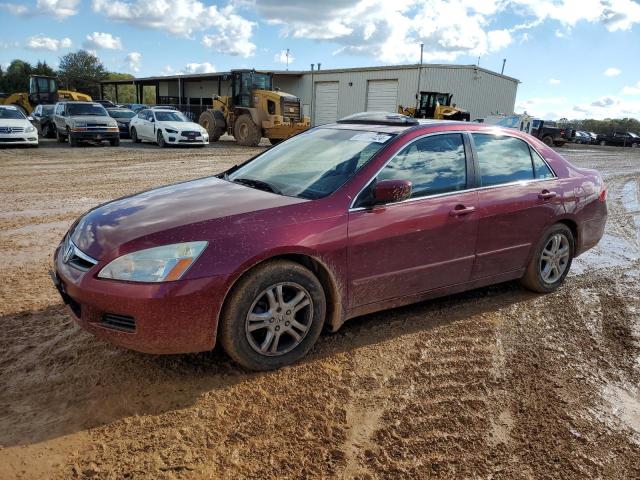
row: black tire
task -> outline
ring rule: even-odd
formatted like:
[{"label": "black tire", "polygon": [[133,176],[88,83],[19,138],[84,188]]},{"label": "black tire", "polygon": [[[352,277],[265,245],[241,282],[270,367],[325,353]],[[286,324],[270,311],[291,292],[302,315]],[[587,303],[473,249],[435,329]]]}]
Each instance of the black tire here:
[{"label": "black tire", "polygon": [[270,137],[269,141],[271,145],[276,145],[280,143],[286,139],[271,139]]},{"label": "black tire", "polygon": [[66,137],[63,135],[57,130],[56,131],[56,138],[58,143],[63,143],[66,141]]},{"label": "black tire", "polygon": [[200,116],[198,123],[207,130],[210,142],[217,142],[221,136],[226,132],[226,121],[223,113],[220,110],[214,109],[204,111]]},{"label": "black tire", "polygon": [[112,147],[115,147],[120,145],[120,140],[119,138],[115,138],[113,139],[109,139],[109,142]]},{"label": "black tire", "polygon": [[253,121],[249,114],[243,114],[238,117],[234,125],[234,136],[238,144],[244,146],[257,146],[260,142],[262,136],[261,134],[261,130]]},{"label": "black tire", "polygon": [[[524,275],[520,281],[526,288],[539,293],[549,293],[555,291],[563,282],[570,269],[575,252],[575,239],[570,229],[565,224],[556,224],[545,231],[537,245]],[[564,264],[564,269],[557,279],[550,279],[551,281],[546,281],[543,277],[543,266],[547,263],[542,260],[543,252],[552,241],[553,237],[557,235],[566,238],[568,249],[568,257]]]},{"label": "black tire", "polygon": [[601,140],[599,143],[600,146],[606,146],[606,142],[605,140]]},{"label": "black tire", "polygon": [[53,130],[51,124],[47,122],[48,123],[43,124],[41,128],[43,138],[51,138],[53,135]]},{"label": "black tire", "polygon": [[157,143],[160,148],[165,148],[167,145],[165,141],[161,130],[158,130],[157,135]]},{"label": "black tire", "polygon": [[130,132],[132,143],[139,143],[142,141],[138,138],[137,133],[135,127],[132,127]]},{"label": "black tire", "polygon": [[77,147],[78,145],[78,139],[69,134],[68,137],[69,141],[69,145],[72,147]]},{"label": "black tire", "polygon": [[542,140],[544,144],[550,147],[554,146],[553,137],[548,135],[544,137],[543,138]]},{"label": "black tire", "polygon": [[[224,350],[235,362],[251,370],[272,370],[295,362],[308,353],[321,333],[324,324],[326,311],[326,300],[324,291],[317,277],[309,270],[303,266],[294,262],[281,260],[276,260],[263,263],[243,276],[230,293],[221,315],[218,330],[218,337]],[[272,319],[263,321],[270,324],[251,333],[247,329],[250,321],[248,317],[251,309],[260,307],[260,299],[266,298],[263,293],[282,284],[284,291],[282,298],[286,301],[287,288],[302,287],[292,292],[302,292],[310,302],[298,311],[279,309]],[[276,343],[277,347],[282,347],[283,352],[269,353],[260,353],[257,349],[257,343],[264,340],[258,339],[261,331],[266,338],[269,329],[282,329],[278,335],[278,343],[271,341],[271,347]],[[292,311],[297,324],[304,323],[307,328],[302,336],[296,329],[295,333],[301,337],[298,341],[286,331],[295,329],[289,322],[284,323]],[[267,314],[273,309],[269,307]],[[252,340],[256,346],[252,346]]]}]

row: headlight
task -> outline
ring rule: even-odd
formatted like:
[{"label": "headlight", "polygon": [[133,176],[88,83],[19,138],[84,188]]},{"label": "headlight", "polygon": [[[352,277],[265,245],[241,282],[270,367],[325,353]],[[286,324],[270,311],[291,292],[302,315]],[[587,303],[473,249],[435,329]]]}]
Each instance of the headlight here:
[{"label": "headlight", "polygon": [[118,127],[118,123],[114,121],[108,123],[108,127],[114,128],[112,127]]},{"label": "headlight", "polygon": [[177,130],[172,129],[168,128],[165,128],[165,131],[168,133],[174,134],[178,133]]},{"label": "headlight", "polygon": [[34,132],[36,130],[35,127],[31,126],[27,126],[25,129],[25,132],[28,133]]},{"label": "headlight", "polygon": [[183,275],[197,259],[207,245],[205,240],[167,245],[138,251],[117,258],[104,267],[98,275],[99,278],[120,280],[136,282],[159,282],[176,280],[180,279]]}]

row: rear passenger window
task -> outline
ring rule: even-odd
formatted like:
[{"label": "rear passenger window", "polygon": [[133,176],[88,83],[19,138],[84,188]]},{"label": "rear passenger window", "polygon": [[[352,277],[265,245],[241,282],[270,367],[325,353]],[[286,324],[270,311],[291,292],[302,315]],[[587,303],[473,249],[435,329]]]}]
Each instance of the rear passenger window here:
[{"label": "rear passenger window", "polygon": [[531,155],[528,144],[522,140],[512,137],[503,137],[486,134],[472,134],[476,148],[482,186],[490,186],[519,181],[530,180],[534,178]]},{"label": "rear passenger window", "polygon": [[539,154],[535,150],[531,149],[531,154],[533,161],[535,176],[536,179],[545,179],[554,177],[553,173],[545,162]]},{"label": "rear passenger window", "polygon": [[466,159],[463,139],[461,134],[441,134],[423,138],[414,142],[401,151],[380,173],[376,179],[380,180],[393,179],[412,181],[412,198],[466,189]]}]

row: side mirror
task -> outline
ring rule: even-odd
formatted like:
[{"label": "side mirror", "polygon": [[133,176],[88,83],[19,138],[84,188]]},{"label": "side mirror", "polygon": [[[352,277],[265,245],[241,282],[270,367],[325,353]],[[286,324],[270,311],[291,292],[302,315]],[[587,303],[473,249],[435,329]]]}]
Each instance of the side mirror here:
[{"label": "side mirror", "polygon": [[373,193],[375,204],[383,204],[397,202],[407,199],[411,196],[412,188],[412,183],[408,180],[390,180],[382,180],[376,183]]},{"label": "side mirror", "polygon": [[28,116],[27,119],[29,121],[34,121],[34,117],[32,116]]}]

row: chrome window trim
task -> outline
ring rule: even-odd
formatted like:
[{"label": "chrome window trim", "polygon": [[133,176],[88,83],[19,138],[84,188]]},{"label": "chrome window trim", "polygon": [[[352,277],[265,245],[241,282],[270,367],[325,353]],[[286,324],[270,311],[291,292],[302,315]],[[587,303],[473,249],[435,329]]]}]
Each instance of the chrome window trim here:
[{"label": "chrome window trim", "polygon": [[[473,133],[507,136],[523,141],[539,155],[554,176],[551,178],[523,180],[487,186],[476,187],[437,194],[411,198],[398,202],[387,203],[385,206],[395,205],[427,199],[435,198],[457,194],[516,185],[524,185],[536,182],[553,180],[558,178],[558,176],[548,163],[543,155],[539,153],[537,149],[528,142],[515,135],[509,135],[510,131],[498,134],[492,132],[460,130],[450,130],[452,131],[435,132],[429,133],[416,137],[410,142],[405,144],[395,151],[393,154],[354,197],[349,206],[348,212],[352,212],[364,210],[370,210],[370,207],[354,207],[355,202],[359,197],[377,177],[382,170],[405,148],[420,140],[431,136],[449,134],[471,135]],[[474,161],[475,152],[470,152],[468,157],[465,151],[466,161]],[[476,148],[471,138],[470,138],[471,148]],[[535,175],[533,168],[533,158],[532,161],[532,171]],[[467,182],[468,180],[468,170],[467,172]]]}]

